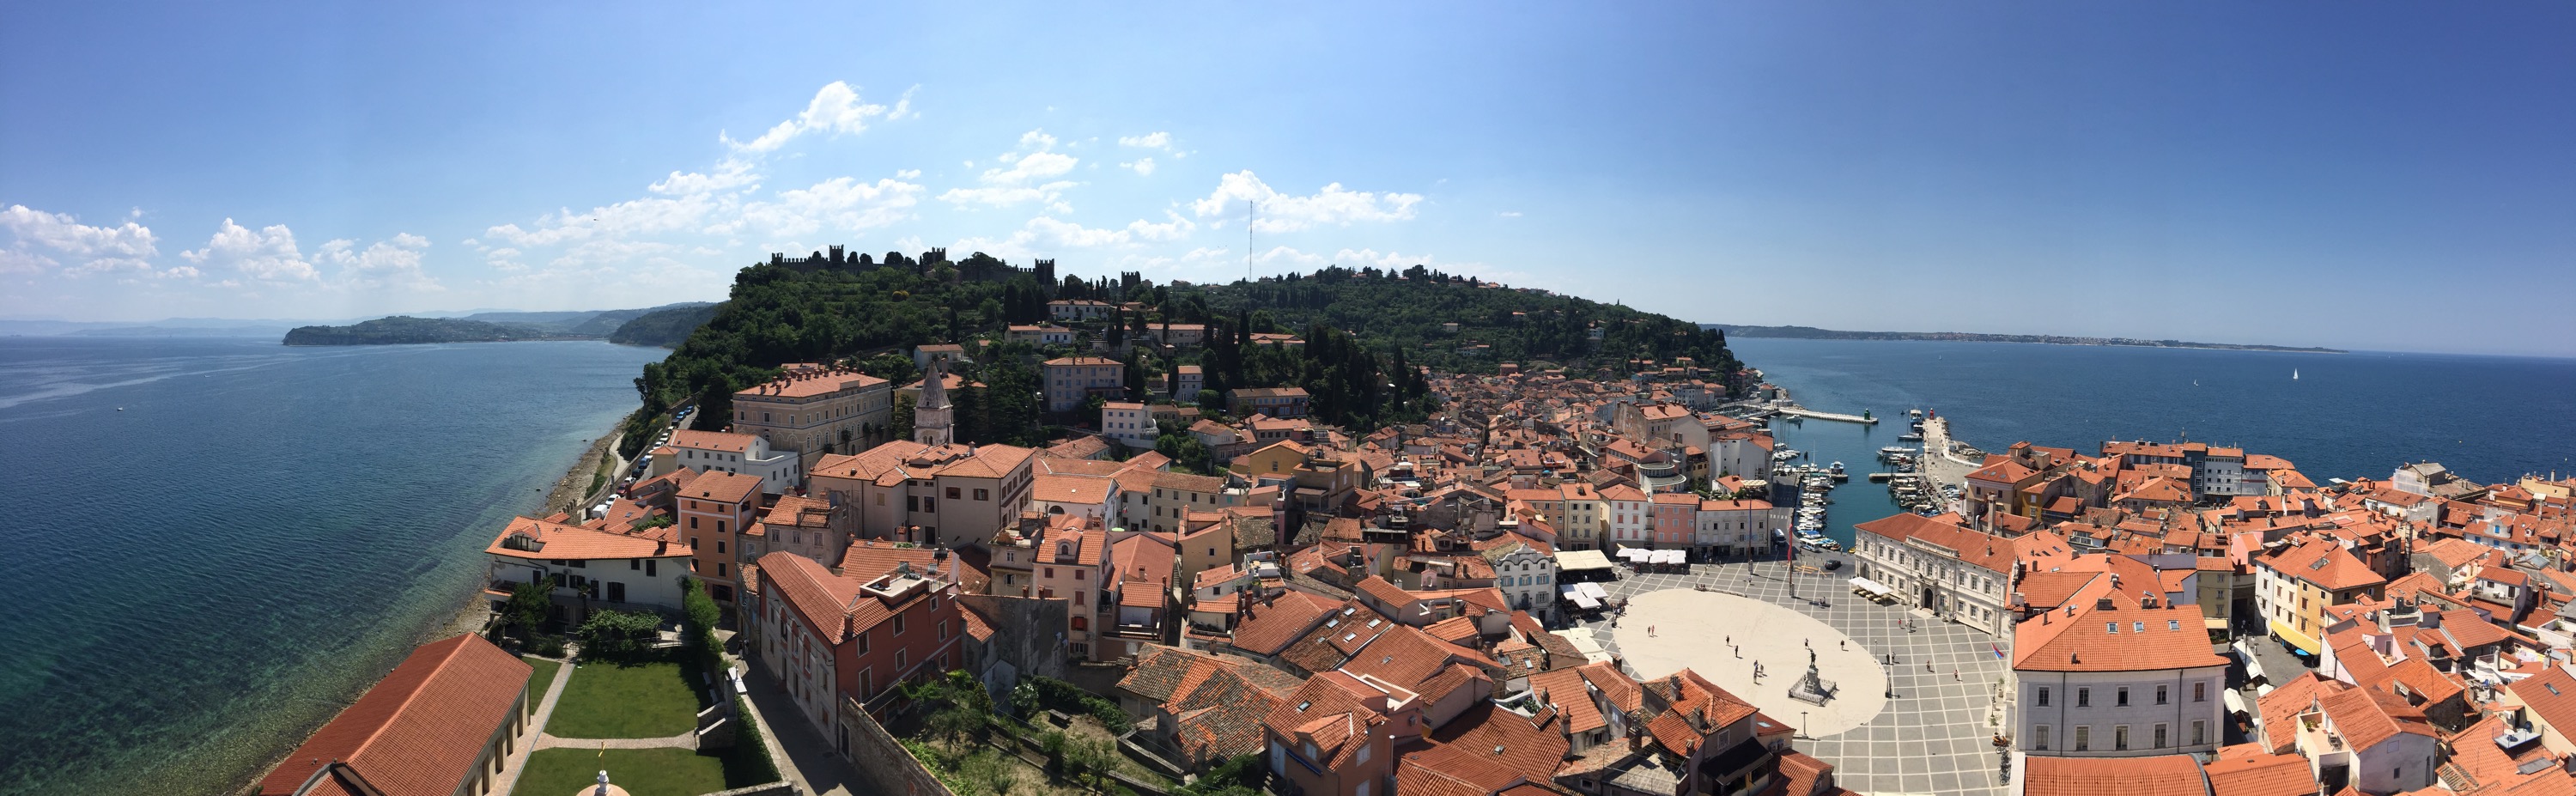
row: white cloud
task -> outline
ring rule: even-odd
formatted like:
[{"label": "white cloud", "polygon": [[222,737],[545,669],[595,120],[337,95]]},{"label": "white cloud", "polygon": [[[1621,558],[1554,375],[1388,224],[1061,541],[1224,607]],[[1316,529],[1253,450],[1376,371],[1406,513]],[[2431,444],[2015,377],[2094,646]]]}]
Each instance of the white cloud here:
[{"label": "white cloud", "polygon": [[895,108],[863,101],[856,89],[844,81],[835,81],[820,88],[803,113],[780,122],[750,142],[735,142],[728,135],[720,134],[720,139],[736,150],[755,153],[765,153],[777,150],[791,140],[807,132],[821,131],[836,135],[864,132],[874,119],[896,120],[915,115],[909,105],[911,91],[907,91]]},{"label": "white cloud", "polygon": [[1519,218],[1523,216],[1523,213],[1518,211],[1502,211],[1497,214],[1504,218]]},{"label": "white cloud", "polygon": [[1168,132],[1159,131],[1141,136],[1123,136],[1119,138],[1119,142],[1122,146],[1160,150],[1169,150],[1171,146],[1171,137]]},{"label": "white cloud", "polygon": [[895,178],[906,180],[917,179],[921,176],[922,171],[918,169],[906,169],[895,172]]},{"label": "white cloud", "polygon": [[649,186],[648,190],[658,194],[677,196],[756,190],[761,178],[750,163],[738,158],[728,157],[720,162],[712,174],[674,171],[666,178]]},{"label": "white cloud", "polygon": [[203,249],[182,252],[181,256],[198,265],[226,266],[257,279],[276,281],[313,281],[319,279],[319,272],[300,252],[292,231],[284,224],[272,225],[253,232],[227,217]]},{"label": "white cloud", "polygon": [[78,263],[69,270],[74,273],[150,270],[149,258],[157,255],[157,238],[149,229],[130,219],[118,227],[80,225],[75,216],[31,209],[23,205],[12,205],[0,210],[0,229],[7,229],[13,238],[7,249],[0,249],[0,272],[38,272],[59,266],[56,256]]},{"label": "white cloud", "polygon": [[315,261],[339,266],[342,284],[366,288],[388,287],[422,291],[444,291],[444,286],[422,271],[423,253],[431,244],[425,237],[399,232],[392,240],[375,242],[363,250],[356,249],[354,240],[337,239],[324,243],[315,255]]},{"label": "white cloud", "polygon": [[1257,230],[1263,232],[1288,232],[1326,225],[1345,226],[1354,222],[1376,222],[1410,220],[1424,197],[1418,194],[1349,191],[1338,183],[1328,184],[1316,193],[1304,196],[1284,194],[1263,183],[1249,170],[1223,175],[1218,188],[1207,197],[1191,203],[1198,217],[1227,216],[1241,210],[1246,199],[1258,203]]},{"label": "white cloud", "polygon": [[998,155],[996,159],[1007,167],[987,168],[978,179],[980,187],[950,189],[939,196],[941,200],[961,205],[978,204],[993,207],[1006,207],[1029,202],[1057,204],[1063,190],[1074,185],[1072,181],[1052,180],[1072,171],[1079,162],[1078,158],[1053,151],[1059,141],[1042,130],[1032,130],[1022,135],[1015,150]]},{"label": "white cloud", "polygon": [[202,276],[202,271],[192,266],[176,266],[156,273],[155,277],[162,278],[196,279]]},{"label": "white cloud", "polygon": [[1123,162],[1119,164],[1122,168],[1129,168],[1144,176],[1150,176],[1156,168],[1156,164],[1152,157],[1144,157],[1132,162]]},{"label": "white cloud", "polygon": [[869,184],[847,176],[819,182],[809,188],[780,192],[774,201],[751,202],[742,208],[741,223],[773,235],[792,236],[814,233],[828,224],[841,230],[860,230],[886,226],[912,218],[924,186],[885,178]]},{"label": "white cloud", "polygon": [[885,118],[886,121],[898,121],[918,117],[919,113],[911,109],[910,102],[920,85],[915,85],[906,89],[899,98],[897,103],[889,110]]}]

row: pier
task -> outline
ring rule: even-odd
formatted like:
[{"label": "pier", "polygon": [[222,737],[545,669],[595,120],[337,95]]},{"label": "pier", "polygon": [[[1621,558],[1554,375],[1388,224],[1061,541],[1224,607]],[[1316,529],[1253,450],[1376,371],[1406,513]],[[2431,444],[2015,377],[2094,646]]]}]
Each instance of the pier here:
[{"label": "pier", "polygon": [[1780,415],[1874,425],[1879,422],[1879,418],[1856,415],[1821,412],[1798,407],[1779,407],[1774,410]]}]

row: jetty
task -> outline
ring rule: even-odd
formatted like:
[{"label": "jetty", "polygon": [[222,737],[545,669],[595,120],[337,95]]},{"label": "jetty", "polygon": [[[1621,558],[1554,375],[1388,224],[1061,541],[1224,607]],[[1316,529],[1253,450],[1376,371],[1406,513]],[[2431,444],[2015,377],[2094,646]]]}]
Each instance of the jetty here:
[{"label": "jetty", "polygon": [[1778,414],[1793,417],[1801,417],[1873,425],[1880,421],[1872,416],[1867,416],[1822,412],[1798,407],[1784,407],[1774,409]]}]

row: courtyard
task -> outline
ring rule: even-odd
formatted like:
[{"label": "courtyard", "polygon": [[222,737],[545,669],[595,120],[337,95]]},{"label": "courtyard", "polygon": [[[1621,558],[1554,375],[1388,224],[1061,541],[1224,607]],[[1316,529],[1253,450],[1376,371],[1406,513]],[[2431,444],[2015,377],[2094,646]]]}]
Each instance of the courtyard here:
[{"label": "courtyard", "polygon": [[[1798,748],[1835,765],[1838,786],[1874,794],[2004,794],[2007,790],[1997,776],[2002,758],[1991,743],[2001,725],[1997,697],[2009,665],[1997,652],[2004,641],[1903,606],[1880,605],[1850,593],[1849,570],[1798,573],[1794,600],[1783,562],[1692,564],[1690,574],[1639,574],[1621,571],[1622,579],[1604,585],[1613,597],[1631,598],[1626,616],[1581,623],[1641,678],[1664,675],[1685,665],[1752,702],[1773,718],[1800,728]],[[1805,670],[1810,647],[1825,678],[1840,685],[1838,696],[1822,708],[1789,698],[1786,690]],[[1746,691],[1736,685],[1752,685],[1750,660],[1762,660],[1766,676]],[[1747,658],[1736,662],[1729,636]]]}]

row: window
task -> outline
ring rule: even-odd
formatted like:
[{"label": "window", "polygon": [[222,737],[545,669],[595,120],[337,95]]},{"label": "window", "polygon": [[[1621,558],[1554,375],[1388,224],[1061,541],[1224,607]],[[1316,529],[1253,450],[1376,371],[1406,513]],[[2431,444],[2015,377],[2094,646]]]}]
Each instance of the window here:
[{"label": "window", "polygon": [[961,488],[957,487],[947,487],[945,490],[947,498],[953,500],[960,498]]},{"label": "window", "polygon": [[2036,706],[2045,707],[2050,705],[2050,689],[2047,687],[2039,687],[2036,691]]},{"label": "window", "polygon": [[2050,725],[2036,725],[2032,737],[2032,749],[2036,751],[2047,751],[2049,748],[2051,729]]},{"label": "window", "polygon": [[2075,729],[2073,750],[2078,752],[2089,751],[2089,726],[2079,726]]},{"label": "window", "polygon": [[2166,724],[2155,724],[2152,729],[2152,738],[2154,748],[2164,748],[2167,744],[2167,735],[2168,729]]},{"label": "window", "polygon": [[896,655],[896,663],[895,665],[898,670],[905,668],[908,663],[908,649],[898,648]]},{"label": "window", "polygon": [[718,573],[719,577],[729,577],[728,569],[728,565],[724,563],[718,563]]},{"label": "window", "polygon": [[2207,702],[2207,695],[2206,682],[2194,683],[2194,702]]},{"label": "window", "polygon": [[[1358,784],[1355,790],[1355,796],[1370,796],[1370,790],[1371,780],[1362,779]],[[1361,762],[1365,762],[1368,752],[1368,747],[1364,745],[1360,748],[1360,756]]]},{"label": "window", "polygon": [[2128,750],[2129,725],[2116,725],[2114,735],[2114,751]]},{"label": "window", "polygon": [[2168,686],[2164,685],[2157,685],[2155,691],[2155,705],[2164,705],[2168,704]]},{"label": "window", "polygon": [[2191,744],[2196,746],[2206,744],[2206,720],[2193,720],[2192,725]]},{"label": "window", "polygon": [[699,528],[699,518],[694,516],[689,518],[689,528],[694,529]]},{"label": "window", "polygon": [[644,561],[644,571],[647,577],[658,577],[657,570],[658,561],[648,559]]},{"label": "window", "polygon": [[629,559],[630,566],[630,570],[641,570],[643,559]]},{"label": "window", "polygon": [[905,616],[901,614],[897,614],[892,617],[891,627],[893,635],[902,635],[905,631]]},{"label": "window", "polygon": [[[2085,708],[2089,707],[2089,688],[2085,688],[2079,687],[2077,694],[2076,708]],[[2079,733],[2083,731],[2080,727]]]},{"label": "window", "polygon": [[1072,572],[1072,578],[1079,581],[1086,579],[1087,570],[1076,568]]},{"label": "window", "polygon": [[2115,706],[2120,707],[2125,707],[2130,704],[2128,687],[2117,687],[2115,694]]},{"label": "window", "polygon": [[[1371,749],[1368,744],[1362,743],[1357,751],[1356,762],[1361,763],[1365,763],[1369,761],[1371,754]],[[1361,784],[1361,795],[1365,796],[1367,783],[1364,780]]]},{"label": "window", "polygon": [[989,500],[989,490],[980,488],[973,491],[974,496],[974,500],[981,502]]},{"label": "window", "polygon": [[1077,590],[1073,592],[1073,604],[1078,607],[1085,606],[1085,592],[1081,590]]},{"label": "window", "polygon": [[868,653],[871,647],[870,640],[870,632],[863,630],[854,635],[856,650],[857,653],[863,655]]},{"label": "window", "polygon": [[1056,572],[1053,567],[1044,567],[1044,577],[1051,578],[1056,578]]}]

